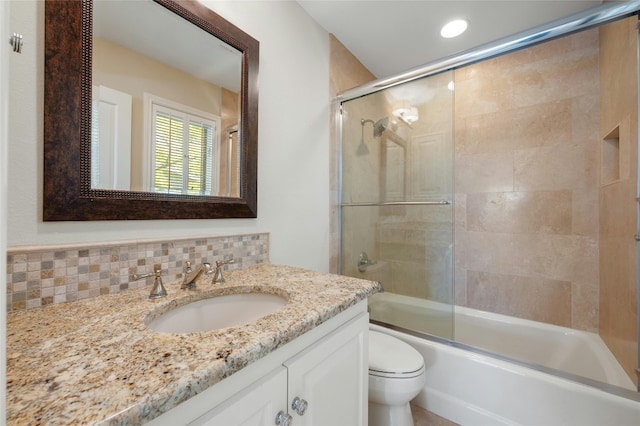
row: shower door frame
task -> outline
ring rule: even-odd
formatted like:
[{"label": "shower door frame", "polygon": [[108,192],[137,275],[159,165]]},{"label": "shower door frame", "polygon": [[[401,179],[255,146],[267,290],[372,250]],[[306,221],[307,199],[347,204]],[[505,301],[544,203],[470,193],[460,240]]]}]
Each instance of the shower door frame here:
[{"label": "shower door frame", "polygon": [[[337,154],[338,187],[336,204],[338,208],[338,230],[340,237],[338,253],[338,266],[340,274],[343,270],[342,235],[342,223],[343,207],[350,205],[343,203],[342,156],[343,103],[381,91],[402,84],[447,71],[451,71],[475,63],[581,31],[596,27],[635,15],[640,16],[640,0],[633,0],[625,2],[608,2],[587,10],[481,46],[438,60],[393,76],[376,80],[339,93],[333,100],[338,145]],[[532,365],[491,353],[491,356],[576,381],[598,388],[604,391],[640,402],[640,380],[637,393],[625,389],[536,365]],[[472,352],[487,353],[486,351],[451,340],[415,332],[387,324],[379,324],[400,331],[468,350]],[[637,187],[638,233],[635,238],[640,244],[640,172]],[[640,377],[640,335],[638,341],[638,363],[636,372]],[[638,270],[640,271],[640,246],[636,245]],[[638,293],[638,306],[640,306],[640,274],[637,281]],[[637,119],[640,123],[640,107]],[[637,321],[640,330],[640,314]],[[637,160],[640,166],[640,151]],[[640,51],[638,57],[640,70]],[[640,33],[638,45],[640,50]],[[638,77],[640,86],[640,71]]]},{"label": "shower door frame", "polygon": [[[636,228],[637,232],[634,237],[636,241],[636,265],[637,271],[640,271],[640,191],[640,151],[639,149],[637,161],[638,167],[636,190],[636,211],[637,219]],[[638,25],[639,32],[637,34],[637,40],[636,44],[637,50],[636,55],[637,61],[636,66],[639,71],[637,77],[638,88],[640,88],[640,19]],[[638,378],[637,390],[640,395],[640,335],[637,344],[638,358],[635,372]],[[640,276],[638,276],[638,286],[636,306],[640,308]],[[637,316],[637,327],[640,331],[640,315]],[[637,123],[640,123],[640,106],[638,109]]]},{"label": "shower door frame", "polygon": [[[468,65],[548,41],[563,36],[629,17],[640,13],[640,0],[632,0],[624,3],[608,2],[582,12],[534,28],[466,51],[431,62],[397,75],[376,80],[339,93],[334,100],[335,104],[340,105],[344,102],[368,95],[401,84],[446,71],[450,71]],[[341,122],[341,107],[335,109],[339,115],[336,122]]]}]

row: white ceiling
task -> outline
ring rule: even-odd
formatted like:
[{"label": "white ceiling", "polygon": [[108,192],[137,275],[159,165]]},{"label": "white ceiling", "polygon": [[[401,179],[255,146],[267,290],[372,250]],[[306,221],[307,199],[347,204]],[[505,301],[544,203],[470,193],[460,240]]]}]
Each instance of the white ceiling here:
[{"label": "white ceiling", "polygon": [[[377,78],[389,77],[442,58],[489,42],[521,32],[599,5],[602,1],[568,0],[508,0],[496,1],[474,0],[470,1],[440,0],[296,0],[324,29],[336,36]],[[454,39],[442,39],[439,34],[442,25],[453,18],[466,18],[469,22],[469,29],[461,36]]]}]

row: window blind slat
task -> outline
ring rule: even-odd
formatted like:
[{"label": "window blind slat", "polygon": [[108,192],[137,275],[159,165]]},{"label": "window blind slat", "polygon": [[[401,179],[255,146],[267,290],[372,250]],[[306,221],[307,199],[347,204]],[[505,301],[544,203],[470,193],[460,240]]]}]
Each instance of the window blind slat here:
[{"label": "window blind slat", "polygon": [[91,134],[91,185],[93,189],[99,186],[100,179],[99,136],[99,111],[97,101],[92,101]]},{"label": "window blind slat", "polygon": [[154,116],[154,144],[155,159],[153,180],[155,191],[180,194],[205,195],[213,195],[212,190],[217,181],[217,177],[215,164],[214,123],[203,120],[195,120],[187,114],[163,107],[155,109]]}]

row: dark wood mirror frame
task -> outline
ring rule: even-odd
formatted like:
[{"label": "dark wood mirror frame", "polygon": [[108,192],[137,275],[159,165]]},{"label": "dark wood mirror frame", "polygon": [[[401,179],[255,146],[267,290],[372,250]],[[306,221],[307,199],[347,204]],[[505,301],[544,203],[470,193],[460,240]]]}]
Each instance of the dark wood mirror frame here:
[{"label": "dark wood mirror frame", "polygon": [[257,218],[257,171],[259,42],[203,5],[195,1],[153,0],[242,52],[241,122],[240,131],[242,138],[241,175],[241,198],[197,196],[91,189],[90,162],[92,51],[92,0],[47,0],[45,6],[44,140],[43,221],[127,220],[248,218]]}]

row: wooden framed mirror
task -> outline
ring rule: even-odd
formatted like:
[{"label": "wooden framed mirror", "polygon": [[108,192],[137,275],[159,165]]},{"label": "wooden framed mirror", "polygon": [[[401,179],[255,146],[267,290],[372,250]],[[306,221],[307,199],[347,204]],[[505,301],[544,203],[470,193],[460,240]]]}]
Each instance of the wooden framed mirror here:
[{"label": "wooden framed mirror", "polygon": [[[238,71],[236,101],[238,116],[224,124],[220,105],[212,121],[215,131],[211,131],[214,149],[209,146],[205,164],[215,164],[214,185],[208,181],[199,189],[187,183],[183,189],[167,189],[157,171],[158,155],[147,155],[144,163],[131,163],[129,171],[120,174],[133,176],[142,173],[152,181],[133,187],[119,183],[114,186],[100,184],[96,178],[97,163],[96,138],[96,88],[92,66],[94,59],[94,3],[90,0],[47,0],[45,6],[45,52],[43,216],[46,221],[257,218],[257,170],[259,42],[197,1],[152,0],[125,3],[138,4],[147,3],[181,22],[163,26],[161,30],[173,37],[184,32],[180,26],[185,24],[223,49],[238,55]],[[131,145],[151,146],[151,152],[160,151],[155,139],[149,139],[147,128],[154,130],[147,120],[142,126],[145,132],[131,132]],[[194,68],[201,70],[208,68],[205,61],[208,56],[216,56],[209,47],[199,49]],[[185,133],[185,151],[181,156],[190,158],[191,121]],[[140,93],[134,93],[132,104],[139,109],[142,102]],[[194,173],[188,168],[183,173],[185,183]],[[185,90],[180,88],[173,92],[184,95]],[[181,50],[163,45],[164,50]],[[159,99],[155,92],[148,99]],[[164,89],[168,85],[163,83],[156,86]],[[220,93],[235,91],[222,88]],[[223,157],[231,161],[225,165]],[[118,165],[111,167],[118,173]],[[189,62],[181,58],[180,64]],[[222,148],[228,143],[227,152]],[[120,153],[128,151],[120,147]],[[201,170],[208,168],[198,164]]]}]

